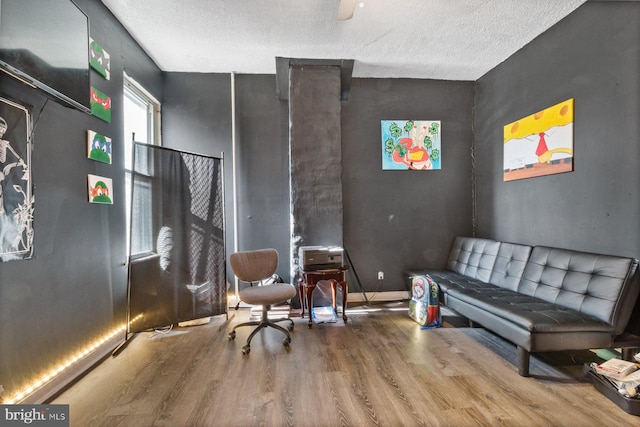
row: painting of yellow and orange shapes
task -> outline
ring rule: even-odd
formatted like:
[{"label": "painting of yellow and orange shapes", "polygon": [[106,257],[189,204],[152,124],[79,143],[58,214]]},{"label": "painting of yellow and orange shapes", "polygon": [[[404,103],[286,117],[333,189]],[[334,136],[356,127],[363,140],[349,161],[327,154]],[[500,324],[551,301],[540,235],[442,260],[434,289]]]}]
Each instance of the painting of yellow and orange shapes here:
[{"label": "painting of yellow and orange shapes", "polygon": [[504,126],[504,182],[573,171],[573,139],[574,99],[572,98]]}]

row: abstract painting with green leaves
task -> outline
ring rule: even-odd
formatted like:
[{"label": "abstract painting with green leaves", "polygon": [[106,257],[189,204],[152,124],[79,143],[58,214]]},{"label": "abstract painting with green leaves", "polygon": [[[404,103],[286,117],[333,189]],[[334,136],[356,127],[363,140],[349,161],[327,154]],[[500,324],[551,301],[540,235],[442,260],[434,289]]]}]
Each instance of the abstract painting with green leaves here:
[{"label": "abstract painting with green leaves", "polygon": [[382,170],[437,170],[441,169],[442,154],[441,149],[441,122],[434,120],[381,120],[382,148]]}]

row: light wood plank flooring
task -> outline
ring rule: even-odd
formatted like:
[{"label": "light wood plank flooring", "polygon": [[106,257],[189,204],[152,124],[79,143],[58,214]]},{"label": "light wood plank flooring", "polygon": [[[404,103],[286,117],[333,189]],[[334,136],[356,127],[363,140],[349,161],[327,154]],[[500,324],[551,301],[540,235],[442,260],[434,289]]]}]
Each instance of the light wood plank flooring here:
[{"label": "light wood plank flooring", "polygon": [[239,328],[236,341],[228,341],[227,333],[231,326],[247,319],[249,310],[231,311],[227,322],[224,316],[213,317],[210,324],[174,329],[164,334],[149,332],[139,334],[117,356],[108,358],[51,402],[69,404],[72,426],[414,426],[565,426],[640,425],[640,418],[626,413],[580,378],[582,363],[598,359],[592,352],[557,353],[532,357],[530,378],[517,375],[515,346],[482,329],[461,327],[455,317],[445,316],[446,328],[423,330],[407,316],[406,302],[348,308],[349,321],[307,327],[307,319],[296,318],[290,349],[282,345],[283,334],[271,329],[263,331],[253,340],[250,355],[243,356],[240,350],[251,328]]}]

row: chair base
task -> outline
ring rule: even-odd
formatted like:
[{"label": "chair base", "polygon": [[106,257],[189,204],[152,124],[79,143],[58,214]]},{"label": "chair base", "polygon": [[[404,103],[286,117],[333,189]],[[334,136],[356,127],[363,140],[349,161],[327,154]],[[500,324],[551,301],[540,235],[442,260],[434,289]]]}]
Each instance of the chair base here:
[{"label": "chair base", "polygon": [[[246,322],[236,325],[228,335],[228,340],[234,340],[236,335],[236,329],[240,327],[249,326],[257,326],[251,333],[242,349],[243,354],[249,354],[251,341],[256,334],[261,330],[268,327],[271,327],[284,333],[286,337],[283,341],[283,346],[288,347],[291,342],[291,337],[289,331],[294,330],[294,323],[292,319],[286,318],[274,320],[270,320],[268,317],[269,306],[263,306],[261,320],[257,321],[252,321]],[[276,323],[286,321],[290,323],[286,329]]]}]

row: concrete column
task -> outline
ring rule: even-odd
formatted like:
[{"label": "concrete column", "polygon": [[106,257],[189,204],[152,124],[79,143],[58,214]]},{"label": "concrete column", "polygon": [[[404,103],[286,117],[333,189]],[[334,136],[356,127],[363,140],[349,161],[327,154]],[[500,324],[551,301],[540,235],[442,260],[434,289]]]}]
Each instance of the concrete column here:
[{"label": "concrete column", "polygon": [[290,169],[292,257],[293,263],[298,262],[298,247],[312,245],[343,246],[341,124],[341,71],[339,66],[318,66],[292,65],[290,69],[289,94],[289,117]]}]

